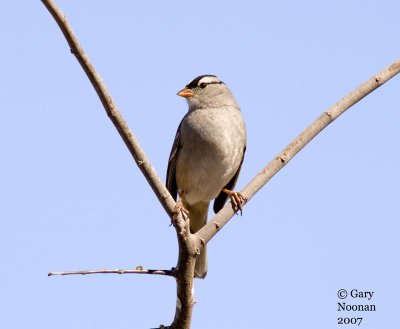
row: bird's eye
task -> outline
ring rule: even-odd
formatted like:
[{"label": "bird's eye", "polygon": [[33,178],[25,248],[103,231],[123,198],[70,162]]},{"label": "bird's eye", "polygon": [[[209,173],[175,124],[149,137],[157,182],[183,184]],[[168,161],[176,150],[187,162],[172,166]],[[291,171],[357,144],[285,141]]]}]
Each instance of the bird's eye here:
[{"label": "bird's eye", "polygon": [[207,86],[207,84],[203,82],[204,83],[202,83],[198,86],[203,89]]}]

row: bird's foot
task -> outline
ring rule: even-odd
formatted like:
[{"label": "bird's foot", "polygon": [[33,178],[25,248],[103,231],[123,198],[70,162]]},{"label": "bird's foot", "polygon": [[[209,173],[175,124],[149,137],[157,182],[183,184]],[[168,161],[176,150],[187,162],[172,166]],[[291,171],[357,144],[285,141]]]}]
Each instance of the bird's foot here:
[{"label": "bird's foot", "polygon": [[240,215],[242,215],[242,208],[244,204],[248,199],[246,196],[239,192],[237,192],[231,191],[227,189],[223,189],[224,192],[227,193],[231,201],[232,207],[236,214],[240,211]]},{"label": "bird's foot", "polygon": [[[186,220],[188,218],[189,212],[183,205],[181,199],[179,199],[176,203],[176,204],[173,215],[173,220],[177,220],[179,216],[179,214],[181,214],[183,219]],[[171,224],[172,226],[172,221]]]}]

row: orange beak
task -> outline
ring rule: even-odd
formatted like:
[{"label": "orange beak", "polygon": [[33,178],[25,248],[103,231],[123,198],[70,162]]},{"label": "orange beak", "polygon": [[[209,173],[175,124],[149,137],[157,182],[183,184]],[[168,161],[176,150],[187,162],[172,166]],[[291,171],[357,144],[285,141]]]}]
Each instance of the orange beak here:
[{"label": "orange beak", "polygon": [[193,96],[194,95],[192,90],[189,89],[185,87],[185,88],[178,92],[177,95],[185,98],[189,98]]}]

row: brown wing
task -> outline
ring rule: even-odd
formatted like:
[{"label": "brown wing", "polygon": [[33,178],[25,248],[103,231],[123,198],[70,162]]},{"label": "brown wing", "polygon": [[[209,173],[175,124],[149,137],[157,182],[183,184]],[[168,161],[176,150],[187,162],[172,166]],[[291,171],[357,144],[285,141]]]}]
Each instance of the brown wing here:
[{"label": "brown wing", "polygon": [[177,158],[178,158],[181,147],[180,128],[181,128],[182,120],[177,130],[176,134],[168,162],[166,181],[166,186],[168,190],[176,202],[177,198],[177,194],[176,173],[176,168]]},{"label": "brown wing", "polygon": [[[215,200],[213,205],[213,209],[215,213],[219,212],[224,206],[228,197],[228,195],[224,192],[222,190]],[[234,187],[237,181],[241,168],[244,158],[246,149],[246,145],[243,150],[243,154],[241,162],[235,174],[232,178],[227,184],[224,188],[224,189],[233,190]]]}]

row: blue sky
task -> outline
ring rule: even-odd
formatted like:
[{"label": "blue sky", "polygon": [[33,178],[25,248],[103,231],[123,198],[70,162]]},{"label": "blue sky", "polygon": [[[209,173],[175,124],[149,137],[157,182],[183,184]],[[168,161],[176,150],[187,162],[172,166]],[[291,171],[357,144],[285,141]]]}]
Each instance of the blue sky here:
[{"label": "blue sky", "polygon": [[[172,279],[163,277],[104,275],[47,278],[48,271],[109,268],[170,268],[176,264],[177,248],[174,229],[105,113],[92,87],[68,47],[60,31],[40,1],[12,2],[4,3],[0,16],[2,48],[0,70],[2,74],[0,136],[2,155],[0,163],[0,246],[2,262],[0,274],[0,328],[148,328],[171,323],[175,305],[175,285]],[[400,57],[398,40],[400,4],[396,1],[251,1],[243,2],[221,1],[182,2],[174,1],[62,1],[58,3],[66,14],[82,45],[100,73],[119,108],[159,174],[164,180],[168,157],[176,129],[188,107],[175,93],[198,74],[215,73],[229,85],[242,109],[248,129],[248,147],[238,186],[242,187],[284,147],[324,110],[368,78]],[[362,328],[398,328],[399,286],[399,167],[400,77],[396,77],[346,113],[325,130],[260,191],[245,208],[242,217],[236,217],[209,244],[209,271],[206,279],[195,283],[196,303],[192,328],[339,328],[338,317],[363,317]],[[369,301],[347,298],[349,304],[376,304],[375,313],[337,312],[338,289],[374,291],[374,297]]]}]

